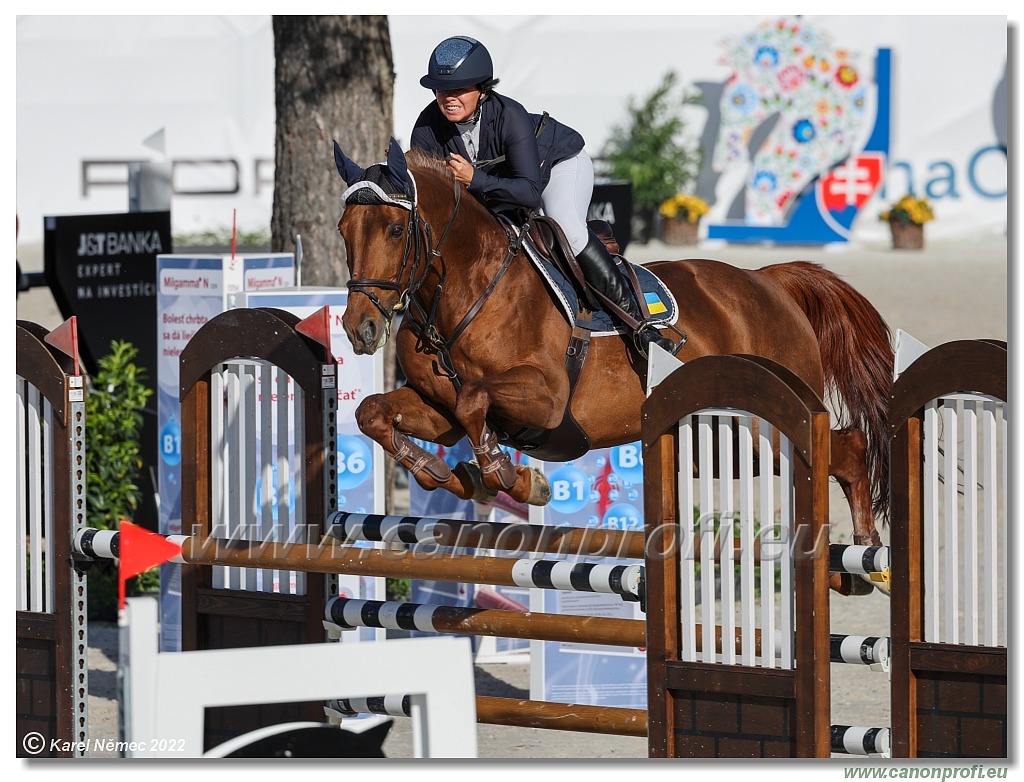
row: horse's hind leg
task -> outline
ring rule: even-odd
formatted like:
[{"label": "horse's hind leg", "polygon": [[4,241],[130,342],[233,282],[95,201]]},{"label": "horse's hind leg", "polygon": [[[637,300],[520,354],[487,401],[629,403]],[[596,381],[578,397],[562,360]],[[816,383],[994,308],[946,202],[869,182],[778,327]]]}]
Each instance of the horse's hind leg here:
[{"label": "horse's hind leg", "polygon": [[392,392],[368,396],[356,409],[355,417],[360,430],[381,445],[385,452],[410,471],[420,486],[427,490],[442,488],[451,492],[462,499],[481,499],[479,486],[464,475],[453,473],[443,459],[428,452],[411,441],[410,437],[446,445],[454,445],[465,433],[455,420],[427,402],[411,387],[405,386]]},{"label": "horse's hind leg", "polygon": [[[860,429],[832,430],[831,437],[831,450],[830,473],[838,482],[850,507],[853,524],[853,540],[856,545],[881,545],[881,539],[876,528],[872,507],[871,488],[866,456],[867,452],[867,439]],[[830,579],[830,586],[845,594],[867,594],[874,590],[872,585],[856,575],[832,573]]]}]

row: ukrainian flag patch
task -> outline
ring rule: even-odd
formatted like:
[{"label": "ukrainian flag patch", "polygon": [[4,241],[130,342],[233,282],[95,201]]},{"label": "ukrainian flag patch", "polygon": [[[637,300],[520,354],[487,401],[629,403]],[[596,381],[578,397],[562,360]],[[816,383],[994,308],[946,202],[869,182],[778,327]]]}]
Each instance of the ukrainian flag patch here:
[{"label": "ukrainian flag patch", "polygon": [[649,312],[653,315],[661,314],[667,312],[668,309],[660,297],[656,292],[645,292],[645,299]]}]

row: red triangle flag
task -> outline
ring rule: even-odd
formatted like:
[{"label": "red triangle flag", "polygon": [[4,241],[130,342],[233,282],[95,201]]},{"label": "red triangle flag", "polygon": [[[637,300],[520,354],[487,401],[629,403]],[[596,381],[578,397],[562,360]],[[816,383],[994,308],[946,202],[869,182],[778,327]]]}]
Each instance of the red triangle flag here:
[{"label": "red triangle flag", "polygon": [[74,373],[77,377],[80,373],[77,326],[77,316],[71,316],[62,324],[51,331],[43,340],[73,359]]},{"label": "red triangle flag", "polygon": [[149,531],[126,520],[121,520],[119,528],[119,552],[120,556],[119,569],[119,607],[125,607],[125,584],[128,579],[153,567],[163,563],[181,554],[181,547],[163,536]]},{"label": "red triangle flag", "polygon": [[312,339],[327,348],[328,355],[333,356],[331,346],[330,307],[326,305],[319,310],[302,320],[295,327],[296,331]]}]

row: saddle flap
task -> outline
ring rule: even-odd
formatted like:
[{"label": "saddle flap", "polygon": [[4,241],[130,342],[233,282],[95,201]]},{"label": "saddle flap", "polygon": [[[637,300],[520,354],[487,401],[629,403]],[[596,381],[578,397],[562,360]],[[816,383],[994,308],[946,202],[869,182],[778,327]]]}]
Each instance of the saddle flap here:
[{"label": "saddle flap", "polygon": [[600,310],[600,305],[591,290],[560,226],[550,217],[540,215],[531,220],[529,237],[535,249],[576,283],[578,293],[582,294],[587,308],[592,311]]}]

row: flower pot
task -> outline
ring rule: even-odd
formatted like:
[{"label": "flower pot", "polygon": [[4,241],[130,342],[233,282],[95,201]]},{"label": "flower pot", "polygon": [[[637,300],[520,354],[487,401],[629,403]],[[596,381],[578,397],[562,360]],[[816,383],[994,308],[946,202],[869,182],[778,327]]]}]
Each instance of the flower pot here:
[{"label": "flower pot", "polygon": [[912,223],[890,222],[890,226],[892,235],[892,245],[894,249],[900,249],[917,250],[922,249],[924,245],[923,234],[924,229],[923,225]]},{"label": "flower pot", "polygon": [[698,244],[699,222],[690,222],[684,218],[665,218],[662,224],[662,240],[669,245],[694,245]]}]

